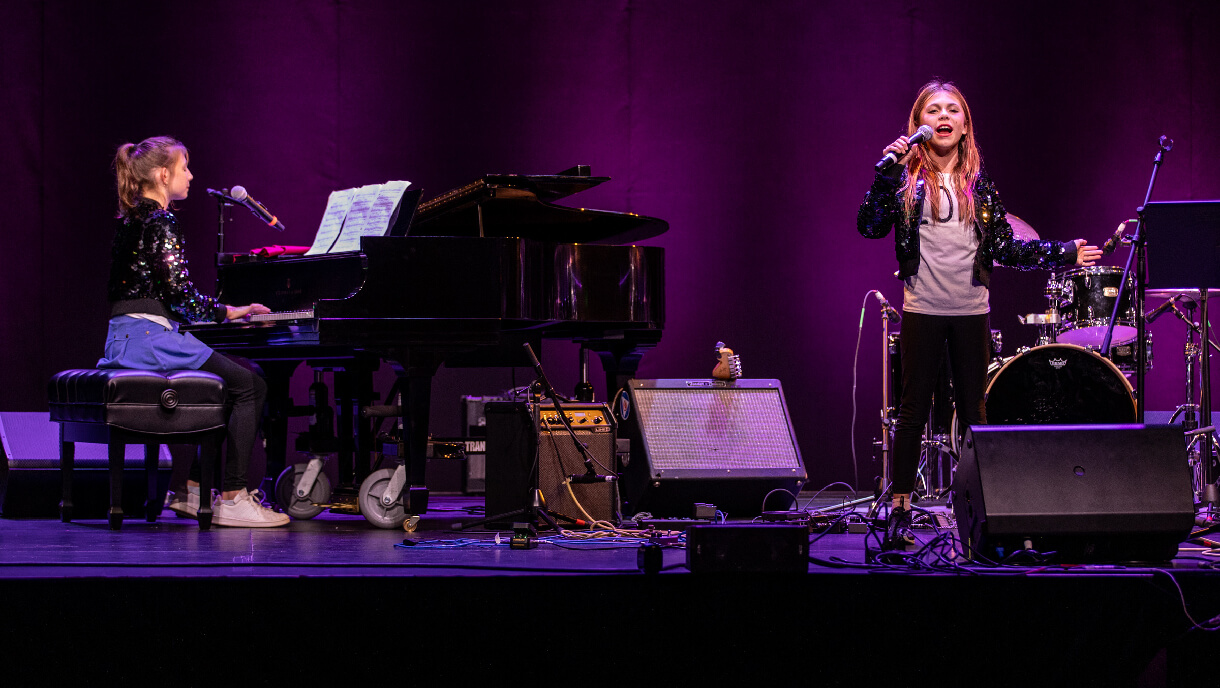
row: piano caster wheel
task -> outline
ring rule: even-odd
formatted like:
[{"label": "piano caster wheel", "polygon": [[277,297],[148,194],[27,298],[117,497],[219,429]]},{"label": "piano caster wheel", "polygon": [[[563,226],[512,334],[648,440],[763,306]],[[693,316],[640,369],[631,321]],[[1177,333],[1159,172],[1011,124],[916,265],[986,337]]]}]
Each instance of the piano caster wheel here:
[{"label": "piano caster wheel", "polygon": [[388,487],[395,470],[391,468],[384,468],[371,473],[362,483],[359,489],[358,502],[362,515],[371,523],[380,528],[387,529],[396,529],[401,527],[408,517],[401,497],[391,505],[387,507],[381,503],[381,497]]},{"label": "piano caster wheel", "polygon": [[295,464],[287,467],[278,477],[275,483],[276,502],[287,514],[296,519],[311,519],[322,512],[323,508],[316,503],[328,503],[331,496],[332,487],[325,473],[318,474],[308,499],[299,499],[296,494],[296,487],[306,469],[306,464]]}]

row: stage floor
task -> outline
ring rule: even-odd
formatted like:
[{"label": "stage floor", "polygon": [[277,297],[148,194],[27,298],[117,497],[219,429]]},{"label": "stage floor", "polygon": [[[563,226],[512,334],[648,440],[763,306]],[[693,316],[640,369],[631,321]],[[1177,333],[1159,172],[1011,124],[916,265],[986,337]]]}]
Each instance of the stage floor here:
[{"label": "stage floor", "polygon": [[[826,534],[811,544],[808,574],[690,574],[684,549],[668,539],[660,575],[642,575],[636,563],[640,540],[560,538],[544,532],[536,549],[510,550],[507,532],[455,531],[452,525],[481,518],[482,498],[435,495],[414,532],[377,529],[359,516],[328,514],[275,529],[212,528],[208,532],[166,510],[156,524],[129,518],[118,532],[101,520],[0,519],[0,610],[4,647],[34,656],[68,643],[113,648],[143,637],[167,666],[198,651],[223,653],[228,647],[225,617],[268,630],[253,641],[287,657],[299,652],[307,639],[349,654],[368,652],[392,662],[384,644],[408,641],[416,676],[446,678],[496,677],[514,653],[545,661],[545,673],[583,671],[590,652],[604,670],[634,671],[663,659],[647,676],[672,680],[704,679],[723,686],[736,676],[828,685],[860,685],[860,677],[899,670],[881,685],[1201,685],[1220,649],[1216,634],[1193,629],[1183,609],[1202,625],[1220,613],[1220,573],[1208,568],[1213,559],[1189,548],[1163,567],[1059,566],[943,571],[900,566],[865,568],[865,534]],[[919,530],[921,543],[936,537],[935,530]],[[836,495],[813,506],[838,502]]]}]

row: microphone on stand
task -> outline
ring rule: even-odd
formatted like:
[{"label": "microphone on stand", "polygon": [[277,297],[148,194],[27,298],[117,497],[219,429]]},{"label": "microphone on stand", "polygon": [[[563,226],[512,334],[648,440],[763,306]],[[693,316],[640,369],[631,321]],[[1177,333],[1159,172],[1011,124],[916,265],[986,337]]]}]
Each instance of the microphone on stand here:
[{"label": "microphone on stand", "polygon": [[1166,312],[1175,308],[1176,302],[1182,298],[1184,294],[1175,294],[1172,298],[1145,314],[1145,323],[1150,324]]},{"label": "microphone on stand", "polygon": [[259,202],[249,196],[245,188],[241,186],[234,186],[231,190],[232,199],[236,202],[248,208],[254,215],[267,224],[281,231],[285,231],[285,226]]},{"label": "microphone on stand", "polygon": [[901,316],[897,310],[893,308],[880,291],[874,290],[872,292],[881,305],[883,314],[892,323],[897,324],[901,322]]},{"label": "microphone on stand", "polygon": [[1131,219],[1121,223],[1111,237],[1106,241],[1102,247],[1102,255],[1109,255],[1115,251],[1119,245],[1123,243],[1123,234],[1128,223],[1139,221],[1135,219]]},{"label": "microphone on stand", "polygon": [[[934,134],[933,128],[925,124],[920,126],[915,133],[910,136],[908,142],[912,147],[931,138]],[[901,156],[892,151],[887,153],[875,167],[877,171],[883,171],[896,163]]]},{"label": "microphone on stand", "polygon": [[238,201],[227,194],[227,190],[217,190],[207,187],[206,192],[219,200],[235,205],[240,203]]}]

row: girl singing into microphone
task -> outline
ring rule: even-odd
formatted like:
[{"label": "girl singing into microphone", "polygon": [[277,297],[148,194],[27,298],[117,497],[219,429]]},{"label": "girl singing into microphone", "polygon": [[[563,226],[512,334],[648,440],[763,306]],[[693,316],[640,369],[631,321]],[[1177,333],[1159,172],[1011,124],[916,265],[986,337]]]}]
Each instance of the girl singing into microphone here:
[{"label": "girl singing into microphone", "polygon": [[[188,169],[189,153],[181,143],[169,137],[153,137],[136,144],[126,143],[119,147],[114,160],[119,201],[118,221],[113,246],[108,296],[112,305],[104,356],[98,361],[98,368],[129,368],[151,370],[196,369],[213,373],[224,379],[230,411],[223,487],[213,504],[213,523],[226,526],[267,527],[288,524],[288,516],[263,508],[257,492],[246,491],[247,469],[266,394],[266,385],[260,376],[211,349],[189,333],[180,333],[179,324],[186,322],[240,320],[250,315],[270,312],[264,305],[227,306],[198,291],[189,278],[183,236],[169,204],[186,198],[193,175]],[[194,463],[186,495],[174,495],[169,506],[180,514],[196,517],[200,504],[198,463]]]},{"label": "girl singing into microphone", "polygon": [[[858,231],[866,238],[882,238],[894,230],[900,278],[904,281],[903,324],[901,330],[902,389],[892,462],[892,507],[881,549],[891,551],[912,543],[910,503],[925,424],[928,417],[941,356],[947,342],[958,416],[968,425],[986,423],[984,397],[990,348],[989,287],[992,264],[1028,269],[1075,265],[1092,266],[1102,253],[1082,239],[1067,243],[1016,240],[999,197],[984,169],[974,135],[974,125],[966,99],[953,83],[934,80],[921,87],[907,121],[908,136],[901,136],[883,150],[898,157],[898,163],[878,172],[858,212]],[[934,131],[930,139],[912,147],[908,139],[923,124]]]}]

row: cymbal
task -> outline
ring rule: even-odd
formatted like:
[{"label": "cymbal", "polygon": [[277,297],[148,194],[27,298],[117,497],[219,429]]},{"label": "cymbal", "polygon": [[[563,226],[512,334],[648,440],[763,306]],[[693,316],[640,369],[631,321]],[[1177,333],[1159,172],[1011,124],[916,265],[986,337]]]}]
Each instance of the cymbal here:
[{"label": "cymbal", "polygon": [[1013,237],[1022,241],[1027,241],[1038,240],[1040,237],[1033,227],[1016,215],[1010,213],[1006,216],[1013,230]]},{"label": "cymbal", "polygon": [[[1189,296],[1193,298],[1200,298],[1200,288],[1164,288],[1162,289],[1148,289],[1144,292],[1146,297],[1159,298],[1170,298],[1179,294]],[[1209,299],[1213,296],[1220,295],[1220,288],[1208,288]]]}]

